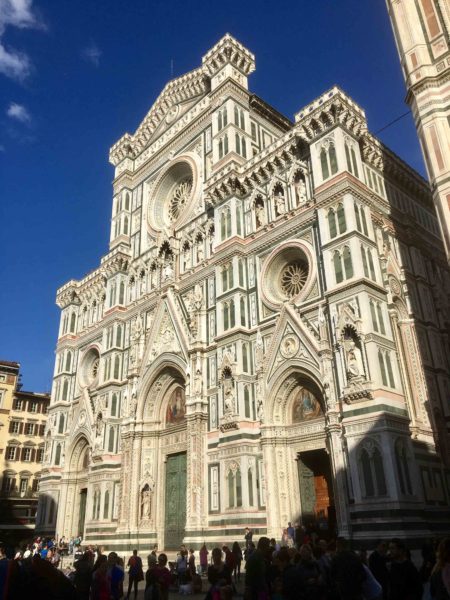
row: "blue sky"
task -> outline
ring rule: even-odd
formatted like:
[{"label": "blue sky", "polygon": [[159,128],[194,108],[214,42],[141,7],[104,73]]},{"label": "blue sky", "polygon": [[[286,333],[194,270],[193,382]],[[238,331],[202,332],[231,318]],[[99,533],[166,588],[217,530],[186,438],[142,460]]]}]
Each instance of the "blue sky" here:
[{"label": "blue sky", "polygon": [[[178,76],[200,65],[202,55],[228,31],[255,54],[257,69],[250,79],[250,89],[289,117],[335,83],[339,85],[366,110],[370,131],[375,132],[408,110],[404,102],[405,90],[397,54],[384,2],[371,0],[323,0],[216,2],[209,1],[73,0],[0,0],[0,221],[1,227],[0,358],[21,362],[24,389],[39,391],[50,390],[59,315],[55,302],[56,289],[71,278],[79,278],[98,265],[108,246],[113,167],[108,163],[108,149],[125,131],[134,131],[171,75]],[[409,115],[380,134],[381,140],[424,175],[424,167],[412,119]]]}]

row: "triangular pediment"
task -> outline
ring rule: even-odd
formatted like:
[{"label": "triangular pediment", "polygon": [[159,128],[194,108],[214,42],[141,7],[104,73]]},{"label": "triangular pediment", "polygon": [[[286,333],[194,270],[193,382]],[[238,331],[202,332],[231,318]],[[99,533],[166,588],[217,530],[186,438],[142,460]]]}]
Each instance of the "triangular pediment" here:
[{"label": "triangular pediment", "polygon": [[318,354],[320,349],[319,344],[293,309],[286,305],[282,310],[279,317],[275,331],[271,339],[269,346],[266,350],[266,357],[265,371],[267,374],[267,381],[269,381],[279,366],[289,360],[301,361],[309,365],[315,369],[319,368],[319,363]]},{"label": "triangular pediment", "polygon": [[142,368],[145,369],[150,365],[161,355],[165,353],[175,354],[187,361],[188,353],[188,340],[185,331],[185,324],[181,323],[176,308],[174,299],[167,295],[160,303],[156,309],[154,318],[151,327],[142,363]]},{"label": "triangular pediment", "polygon": [[161,121],[147,141],[147,145],[151,145],[153,143],[166,131],[178,121],[182,120],[183,116],[204,96],[200,96],[188,101],[181,102],[178,104],[173,104],[161,117]]}]

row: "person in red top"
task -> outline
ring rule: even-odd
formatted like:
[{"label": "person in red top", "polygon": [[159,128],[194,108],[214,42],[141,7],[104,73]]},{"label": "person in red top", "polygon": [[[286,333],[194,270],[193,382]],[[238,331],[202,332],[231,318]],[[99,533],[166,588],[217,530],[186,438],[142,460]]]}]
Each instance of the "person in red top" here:
[{"label": "person in red top", "polygon": [[137,599],[138,589],[138,583],[144,579],[142,561],[138,554],[137,548],[135,549],[132,556],[128,559],[129,575],[129,579],[128,590],[126,598],[127,600],[129,599],[132,587],[134,584],[134,595]]},{"label": "person in red top", "polygon": [[161,553],[158,558],[158,562],[157,566],[153,570],[153,575],[156,581],[159,585],[159,587],[161,594],[161,600],[168,600],[169,589],[171,581],[171,575],[169,570],[166,565],[168,561],[167,554]]}]

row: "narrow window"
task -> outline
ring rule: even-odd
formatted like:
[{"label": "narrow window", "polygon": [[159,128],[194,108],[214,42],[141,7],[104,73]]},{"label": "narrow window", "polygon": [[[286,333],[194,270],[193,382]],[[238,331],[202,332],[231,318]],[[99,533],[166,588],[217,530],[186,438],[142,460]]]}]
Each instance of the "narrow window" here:
[{"label": "narrow window", "polygon": [[341,257],[339,252],[335,251],[333,258],[334,267],[336,280],[336,283],[341,283],[343,280],[343,275]]},{"label": "narrow window", "polygon": [[223,241],[226,237],[226,216],[225,211],[222,211],[220,217],[220,224],[221,234],[221,238]]},{"label": "narrow window", "polygon": [[322,148],[320,155],[321,166],[322,172],[322,176],[323,180],[327,179],[329,176],[329,172],[327,154],[325,148]]},{"label": "narrow window", "polygon": [[363,230],[365,235],[368,236],[368,230],[366,218],[365,211],[364,207],[361,207],[361,214]]},{"label": "narrow window", "polygon": [[236,133],[235,136],[236,151],[238,154],[242,154],[241,153],[240,136]]},{"label": "narrow window", "polygon": [[330,238],[334,238],[337,234],[336,217],[334,210],[335,209],[330,209],[328,213],[328,217],[329,231]]},{"label": "narrow window", "polygon": [[223,267],[222,270],[222,290],[223,292],[227,291],[228,287],[228,274],[227,267]]},{"label": "narrow window", "polygon": [[121,347],[122,332],[122,328],[121,325],[117,325],[116,336],[116,345],[117,347]]},{"label": "narrow window", "polygon": [[242,288],[244,285],[244,269],[243,260],[241,259],[239,259],[238,264],[238,270],[239,284]]},{"label": "narrow window", "polygon": [[235,325],[235,304],[233,299],[231,299],[229,304],[230,310],[230,326],[232,329]]},{"label": "narrow window", "polygon": [[62,414],[60,414],[59,422],[58,433],[62,434],[64,431],[64,415]]},{"label": "narrow window", "polygon": [[354,209],[356,221],[357,230],[360,232],[362,231],[360,214],[360,210],[358,205],[355,201],[354,205]]},{"label": "narrow window", "polygon": [[377,310],[378,320],[380,327],[380,331],[384,336],[386,333],[382,310],[380,303],[377,303]]},{"label": "narrow window", "polygon": [[339,231],[340,235],[346,231],[346,224],[345,213],[344,208],[342,204],[339,204],[338,207],[337,212],[337,216]]},{"label": "narrow window", "polygon": [[252,140],[256,141],[257,137],[257,132],[255,123],[251,122],[251,134]]},{"label": "narrow window", "polygon": [[363,266],[364,273],[365,277],[369,278],[369,273],[365,249],[361,244],[361,254]]},{"label": "narrow window", "polygon": [[117,394],[114,393],[112,396],[111,407],[111,416],[116,416],[117,410]]},{"label": "narrow window", "polygon": [[229,308],[228,303],[224,303],[223,308],[223,326],[224,330],[227,330],[229,327]]},{"label": "narrow window", "polygon": [[223,156],[223,141],[224,140],[220,139],[218,145],[218,150],[219,158],[220,160]]},{"label": "narrow window", "polygon": [[371,497],[375,495],[374,484],[372,475],[371,462],[367,450],[363,449],[360,456],[360,465],[363,477],[364,487],[366,497]]},{"label": "narrow window", "polygon": [[74,333],[75,332],[76,322],[76,315],[74,312],[71,314],[70,327],[70,332]]},{"label": "narrow window", "polygon": [[234,479],[233,472],[230,470],[228,474],[228,506],[231,508],[235,506],[235,498]]},{"label": "narrow window", "polygon": [[59,444],[58,443],[56,447],[55,458],[55,465],[59,466],[60,465],[61,453],[61,445]]},{"label": "narrow window", "polygon": [[370,309],[372,320],[373,327],[374,331],[379,332],[377,320],[374,303],[371,299],[370,302]]},{"label": "narrow window", "polygon": [[242,296],[240,299],[240,319],[241,325],[245,327],[246,325],[245,303],[245,300]]},{"label": "narrow window", "polygon": [[109,493],[108,489],[105,493],[104,504],[103,518],[106,519],[108,519],[109,515]]},{"label": "narrow window", "polygon": [[70,373],[71,365],[71,360],[72,356],[70,352],[68,352],[66,358],[66,371],[69,371]]},{"label": "narrow window", "polygon": [[218,112],[218,131],[220,131],[223,127],[222,111],[220,109]]},{"label": "narrow window", "polygon": [[240,469],[237,469],[236,474],[236,506],[238,507],[242,506],[242,488],[241,473]]},{"label": "narrow window", "polygon": [[329,153],[330,165],[331,173],[332,175],[336,173],[338,169],[338,167],[336,151],[334,144],[331,144],[329,148]]},{"label": "narrow window", "polygon": [[248,346],[245,342],[242,346],[242,353],[243,367],[243,371],[244,373],[248,373],[249,372],[248,365]]},{"label": "narrow window", "polygon": [[109,432],[108,452],[114,452],[115,433],[114,428],[115,427],[110,427]]},{"label": "narrow window", "polygon": [[227,108],[225,105],[222,110],[223,120],[223,127],[225,127],[227,125],[228,121],[228,115]]},{"label": "narrow window", "polygon": [[387,491],[386,486],[384,474],[383,463],[381,453],[378,448],[375,448],[373,452],[372,458],[375,476],[376,485],[377,491],[377,495],[385,495]]},{"label": "narrow window", "polygon": [[64,380],[62,391],[62,399],[63,401],[67,401],[68,397],[68,380]]},{"label": "narrow window", "polygon": [[347,144],[346,143],[344,144],[345,148],[346,160],[347,164],[347,168],[350,173],[353,173],[350,155],[349,149]]},{"label": "narrow window", "polygon": [[253,506],[254,505],[253,486],[253,474],[251,469],[249,467],[248,472],[248,488],[249,506]]},{"label": "narrow window", "polygon": [[374,265],[371,250],[369,249],[367,249],[368,258],[369,266],[370,273],[371,279],[375,281],[376,279]]},{"label": "narrow window", "polygon": [[244,415],[246,418],[250,418],[250,396],[249,387],[245,385],[244,390]]},{"label": "narrow window", "polygon": [[356,154],[354,149],[352,146],[351,151],[351,155],[353,167],[353,174],[357,177],[359,177],[358,167],[357,163]]},{"label": "narrow window", "polygon": [[119,291],[119,304],[124,304],[125,294],[125,286],[123,281],[120,282]]},{"label": "narrow window", "polygon": [[242,137],[242,155],[245,159],[247,156],[246,141],[244,137]]},{"label": "narrow window", "polygon": [[228,154],[228,134],[225,134],[224,139],[224,155]]},{"label": "narrow window", "polygon": [[350,250],[348,246],[344,247],[343,256],[345,274],[345,278],[348,279],[352,277],[353,277],[353,269]]},{"label": "narrow window", "polygon": [[378,357],[381,374],[382,380],[383,385],[387,387],[388,385],[386,370],[383,353],[379,349],[378,353]]},{"label": "narrow window", "polygon": [[129,223],[128,217],[126,216],[125,215],[124,222],[124,226],[123,231],[125,235],[128,235]]},{"label": "narrow window", "polygon": [[239,111],[237,106],[235,104],[234,109],[234,122],[236,126],[239,126]]},{"label": "narrow window", "polygon": [[390,388],[395,388],[395,383],[392,366],[390,354],[386,351],[385,358],[388,377]]},{"label": "narrow window", "polygon": [[114,362],[114,379],[118,380],[120,377],[120,360],[119,356],[116,356]]}]

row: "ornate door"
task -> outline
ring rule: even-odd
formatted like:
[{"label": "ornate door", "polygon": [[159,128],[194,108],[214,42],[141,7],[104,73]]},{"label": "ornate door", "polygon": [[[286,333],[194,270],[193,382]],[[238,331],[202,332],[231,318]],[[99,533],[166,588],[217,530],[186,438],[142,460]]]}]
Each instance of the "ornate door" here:
[{"label": "ornate door", "polygon": [[167,459],[166,468],[165,503],[165,535],[164,546],[166,550],[177,549],[182,542],[185,534],[186,516],[186,452],[174,455],[169,455]]}]

